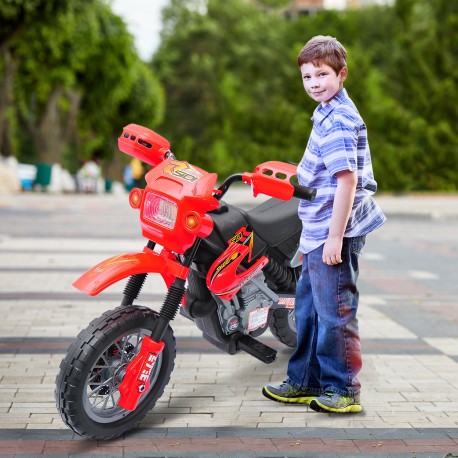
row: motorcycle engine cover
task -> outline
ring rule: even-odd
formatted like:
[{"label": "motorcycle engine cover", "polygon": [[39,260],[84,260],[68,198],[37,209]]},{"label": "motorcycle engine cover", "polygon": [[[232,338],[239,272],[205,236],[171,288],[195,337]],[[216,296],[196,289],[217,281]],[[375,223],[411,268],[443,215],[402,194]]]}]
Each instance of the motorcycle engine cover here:
[{"label": "motorcycle engine cover", "polygon": [[218,308],[218,315],[224,334],[229,335],[236,331],[246,334],[255,331],[260,328],[264,329],[267,324],[267,320],[269,308],[279,300],[278,296],[274,293],[266,286],[264,274],[261,272],[249,282],[229,301],[223,300],[215,296]]}]

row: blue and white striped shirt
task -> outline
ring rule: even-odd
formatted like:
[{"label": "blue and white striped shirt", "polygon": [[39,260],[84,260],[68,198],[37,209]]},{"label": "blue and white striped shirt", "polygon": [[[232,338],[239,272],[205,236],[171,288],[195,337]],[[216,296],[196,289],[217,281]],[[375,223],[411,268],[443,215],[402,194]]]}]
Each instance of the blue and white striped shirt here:
[{"label": "blue and white striped shirt", "polygon": [[317,188],[317,198],[312,202],[300,200],[298,213],[303,225],[300,243],[301,252],[308,253],[323,244],[327,240],[337,184],[336,173],[347,170],[357,171],[358,177],[356,192],[351,213],[344,236],[349,237],[362,236],[381,226],[387,218],[372,197],[378,187],[374,178],[366,127],[356,107],[344,88],[326,105],[320,104],[313,113],[313,128],[303,157],[297,169],[299,184]]}]

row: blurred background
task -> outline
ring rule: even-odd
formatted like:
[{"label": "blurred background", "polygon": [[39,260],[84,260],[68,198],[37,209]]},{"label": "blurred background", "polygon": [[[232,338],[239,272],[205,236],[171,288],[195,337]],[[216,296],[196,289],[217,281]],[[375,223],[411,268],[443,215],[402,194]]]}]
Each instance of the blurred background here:
[{"label": "blurred background", "polygon": [[126,124],[137,123],[152,129],[169,139],[178,158],[223,175],[251,169],[260,162],[271,160],[300,162],[312,125],[311,116],[316,105],[304,92],[296,61],[299,50],[312,35],[335,35],[348,51],[349,77],[345,85],[368,126],[375,175],[381,191],[401,193],[415,191],[456,192],[458,187],[458,1],[452,0],[208,0],[5,0],[0,2],[0,193],[41,189],[60,192],[113,192],[116,182],[126,188],[136,166],[117,149],[117,138]]}]

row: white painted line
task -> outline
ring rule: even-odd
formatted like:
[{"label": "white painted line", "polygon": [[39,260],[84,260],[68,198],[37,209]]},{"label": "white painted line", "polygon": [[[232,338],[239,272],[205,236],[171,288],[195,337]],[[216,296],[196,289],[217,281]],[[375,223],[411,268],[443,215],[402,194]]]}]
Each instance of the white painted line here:
[{"label": "white painted line", "polygon": [[365,259],[373,261],[380,261],[385,260],[385,256],[383,254],[374,252],[364,252],[364,250],[362,255]]},{"label": "white painted line", "polygon": [[439,278],[437,274],[431,272],[425,271],[408,271],[409,278],[410,277],[416,279],[428,280],[429,279],[437,279]]}]

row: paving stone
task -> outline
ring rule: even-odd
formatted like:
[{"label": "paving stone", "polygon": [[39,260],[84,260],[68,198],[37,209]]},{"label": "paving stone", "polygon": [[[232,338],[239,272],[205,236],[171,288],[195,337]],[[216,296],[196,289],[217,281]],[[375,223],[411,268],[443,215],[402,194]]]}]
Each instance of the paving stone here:
[{"label": "paving stone", "polygon": [[[116,285],[107,296],[89,299],[74,290],[71,283],[85,268],[118,251],[120,247],[137,250],[144,241],[122,237],[107,239],[101,237],[21,237],[13,233],[5,240],[0,232],[0,266],[9,265],[10,272],[3,268],[0,290],[0,400],[0,449],[16,453],[18,444],[4,441],[28,441],[33,450],[21,449],[22,456],[36,456],[44,451],[67,457],[69,449],[75,456],[87,456],[86,449],[98,455],[149,456],[182,456],[183,451],[164,450],[155,452],[135,449],[144,445],[136,439],[171,438],[175,440],[206,439],[197,444],[199,451],[186,450],[186,456],[215,456],[204,448],[211,446],[211,438],[238,438],[239,448],[225,452],[235,440],[222,441],[220,456],[241,457],[261,456],[265,458],[286,455],[277,448],[246,452],[245,447],[271,443],[275,437],[290,456],[304,456],[305,442],[294,443],[294,439],[306,438],[316,449],[313,453],[321,458],[340,456],[374,456],[392,453],[398,458],[409,456],[444,456],[448,446],[455,453],[458,445],[458,352],[456,332],[458,296],[452,289],[440,292],[432,291],[440,275],[420,265],[404,266],[401,246],[392,242],[400,235],[389,226],[377,236],[382,243],[400,248],[398,252],[369,253],[368,258],[362,258],[360,324],[363,348],[364,366],[360,375],[363,385],[362,401],[365,410],[362,415],[344,416],[314,413],[304,406],[290,406],[272,402],[262,397],[260,390],[264,384],[283,380],[291,349],[279,348],[277,362],[267,366],[245,354],[231,356],[223,354],[202,341],[199,329],[179,315],[173,324],[177,341],[185,343],[178,352],[171,382],[163,397],[136,430],[115,442],[87,448],[87,442],[75,436],[62,421],[55,409],[54,380],[66,348],[71,340],[92,319],[114,306],[113,298],[118,297],[123,285]],[[449,227],[430,226],[447,238],[442,247],[430,244],[431,228],[415,226],[417,242],[421,251],[450,257],[457,240],[456,231]],[[146,297],[156,309],[163,302],[157,298],[166,290],[161,279],[148,278]],[[48,206],[45,196],[25,196],[23,202],[38,211]],[[400,254],[397,271],[385,267],[384,258]],[[55,202],[64,213],[69,199],[58,197]],[[78,444],[65,447],[59,438]],[[117,209],[120,203],[113,199],[110,205]],[[0,195],[0,209],[6,200]],[[381,447],[374,440],[384,441]],[[120,218],[119,211],[111,211]]]}]

